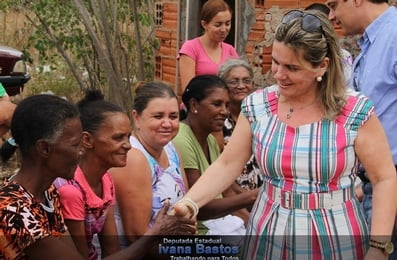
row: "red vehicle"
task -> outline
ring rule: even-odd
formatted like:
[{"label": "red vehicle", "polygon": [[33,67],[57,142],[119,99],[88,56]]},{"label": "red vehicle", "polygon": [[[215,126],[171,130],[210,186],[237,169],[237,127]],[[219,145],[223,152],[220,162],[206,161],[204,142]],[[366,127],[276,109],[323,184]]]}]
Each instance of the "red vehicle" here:
[{"label": "red vehicle", "polygon": [[25,62],[24,57],[22,52],[7,46],[0,46],[0,81],[6,90],[8,95],[11,96],[19,94],[24,89],[24,84],[30,80],[30,76],[27,72],[27,67]]}]

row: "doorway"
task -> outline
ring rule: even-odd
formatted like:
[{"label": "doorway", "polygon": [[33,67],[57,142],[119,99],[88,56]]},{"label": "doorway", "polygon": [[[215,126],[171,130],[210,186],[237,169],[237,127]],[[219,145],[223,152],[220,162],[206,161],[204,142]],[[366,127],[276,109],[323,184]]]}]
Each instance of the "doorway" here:
[{"label": "doorway", "polygon": [[[187,8],[186,31],[186,36],[185,40],[194,38],[199,36],[203,34],[203,30],[200,23],[200,15],[203,4],[209,0],[189,0],[188,3]],[[231,24],[231,29],[225,41],[225,42],[235,46],[236,42],[236,4],[237,0],[224,0],[231,8],[233,10]]]}]

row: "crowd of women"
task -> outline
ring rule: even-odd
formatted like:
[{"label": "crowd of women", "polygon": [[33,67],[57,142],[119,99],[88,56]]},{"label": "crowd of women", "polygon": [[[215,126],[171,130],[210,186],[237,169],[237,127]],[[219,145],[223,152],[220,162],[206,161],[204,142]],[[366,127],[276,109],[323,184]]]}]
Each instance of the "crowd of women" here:
[{"label": "crowd of women", "polygon": [[[372,244],[382,245],[390,239],[397,208],[397,186],[396,171],[386,136],[374,110],[371,100],[360,93],[347,88],[337,36],[329,19],[322,12],[293,10],[285,14],[275,33],[272,54],[272,72],[277,84],[254,89],[253,72],[247,61],[240,59],[232,46],[223,42],[230,31],[232,11],[223,0],[208,0],[202,8],[201,24],[204,34],[185,43],[179,52],[182,110],[177,95],[171,87],[159,82],[147,83],[136,87],[131,120],[120,107],[107,101],[99,90],[89,90],[76,105],[56,96],[37,95],[26,98],[7,114],[14,116],[3,128],[10,129],[22,157],[20,170],[0,186],[0,259],[99,259],[171,259],[154,248],[161,236],[180,235],[237,235],[246,236],[240,259],[386,259],[388,255]],[[353,190],[359,165],[364,166],[373,187],[372,223],[366,223],[360,202]]]}]

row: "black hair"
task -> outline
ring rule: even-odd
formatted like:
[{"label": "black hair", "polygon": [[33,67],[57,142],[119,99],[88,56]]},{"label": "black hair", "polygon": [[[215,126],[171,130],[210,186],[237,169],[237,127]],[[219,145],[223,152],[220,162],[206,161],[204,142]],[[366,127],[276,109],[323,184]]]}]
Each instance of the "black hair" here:
[{"label": "black hair", "polygon": [[28,97],[21,101],[14,112],[11,124],[11,133],[23,156],[28,154],[31,148],[35,146],[36,142],[41,139],[45,139],[49,141],[53,141],[61,135],[63,126],[68,120],[79,117],[79,113],[76,107],[68,101],[62,98],[52,95],[41,94]]},{"label": "black hair", "polygon": [[124,113],[124,111],[118,106],[110,102],[104,100],[104,96],[100,90],[87,90],[85,93],[85,97],[76,104],[79,110],[82,124],[82,130],[91,133],[95,133],[103,122],[105,121],[106,117],[105,113],[118,113],[116,112]]},{"label": "black hair", "polygon": [[182,120],[186,118],[190,110],[190,99],[194,99],[199,102],[206,98],[211,94],[214,89],[219,88],[223,88],[229,92],[229,89],[226,84],[224,80],[217,76],[213,75],[200,75],[191,79],[186,87],[182,96],[182,100],[185,106],[187,111],[183,110],[180,111],[180,119]]},{"label": "black hair", "polygon": [[136,88],[135,93],[133,108],[138,114],[139,115],[145,110],[148,104],[152,99],[157,98],[161,98],[165,97],[169,98],[173,98],[177,99],[177,97],[175,93],[172,88],[165,84],[161,82],[150,82],[152,83],[147,83],[140,86]]},{"label": "black hair", "polygon": [[325,4],[321,3],[314,3],[312,4],[311,4],[304,9],[305,10],[316,10],[321,12],[328,16],[330,12],[330,8]]},{"label": "black hair", "polygon": [[389,3],[389,1],[387,0],[370,0],[368,1],[376,4],[385,3]]}]

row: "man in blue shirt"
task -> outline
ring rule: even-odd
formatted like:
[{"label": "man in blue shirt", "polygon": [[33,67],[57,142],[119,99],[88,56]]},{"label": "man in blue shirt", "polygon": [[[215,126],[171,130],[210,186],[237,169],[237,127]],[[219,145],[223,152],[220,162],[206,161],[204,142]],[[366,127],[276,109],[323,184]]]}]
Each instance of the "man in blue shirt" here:
[{"label": "man in blue shirt", "polygon": [[[345,35],[352,35],[363,34],[358,42],[361,52],[354,61],[352,73],[349,86],[363,93],[371,99],[374,103],[376,113],[380,120],[386,133],[391,149],[395,165],[397,165],[397,8],[389,5],[387,0],[328,0],[327,5],[331,10],[329,17],[332,21],[341,26],[342,30]],[[371,223],[372,200],[372,188],[365,173],[365,169],[362,169],[363,189],[364,194],[363,201],[363,206],[368,222]],[[396,230],[394,230],[392,239],[396,249]],[[389,259],[397,259],[397,251],[395,250]]]}]

